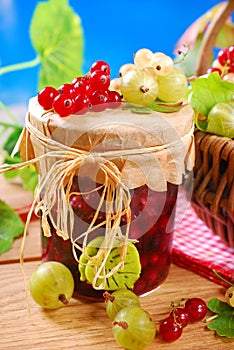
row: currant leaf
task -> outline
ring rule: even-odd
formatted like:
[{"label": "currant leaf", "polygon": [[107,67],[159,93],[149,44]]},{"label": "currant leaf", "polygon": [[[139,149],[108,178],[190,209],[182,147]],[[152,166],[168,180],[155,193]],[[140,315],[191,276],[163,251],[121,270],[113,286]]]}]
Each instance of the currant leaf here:
[{"label": "currant leaf", "polygon": [[139,106],[135,105],[127,104],[122,108],[129,110],[131,110],[131,112],[139,114],[150,114],[152,111],[150,107]]},{"label": "currant leaf", "polygon": [[207,326],[210,330],[214,330],[219,336],[223,336],[229,338],[234,338],[234,308],[229,305],[225,302],[221,301],[220,300],[216,298],[212,298],[208,303],[208,307],[210,311],[214,312],[218,316]]},{"label": "currant leaf", "polygon": [[22,233],[24,229],[24,225],[21,219],[20,218],[12,208],[7,204],[4,201],[0,200],[0,218],[1,216],[0,225],[0,254],[1,254],[9,250],[15,237],[17,237]]},{"label": "currant leaf", "polygon": [[57,87],[65,82],[73,79],[75,75],[81,75],[81,67],[83,60],[83,32],[80,18],[68,5],[68,0],[51,0],[47,2],[39,2],[35,10],[30,27],[30,34],[32,43],[38,54],[41,61],[41,65],[39,81],[39,89],[49,85]]},{"label": "currant leaf", "polygon": [[[6,179],[12,179],[17,178],[21,179],[23,188],[33,193],[37,185],[38,181],[38,175],[33,165],[28,166],[22,169],[17,169],[6,172],[3,174]],[[17,164],[22,162],[22,160],[18,153],[13,157],[10,156],[12,155],[6,155],[6,156],[3,163],[8,164]]]},{"label": "currant leaf", "polygon": [[149,106],[151,109],[157,112],[167,113],[171,113],[179,111],[180,109],[184,107],[184,106],[183,102],[179,101],[180,102],[171,102],[173,103],[167,102],[163,102],[156,100],[153,104]]},{"label": "currant leaf", "polygon": [[129,104],[126,104],[125,109],[129,109],[130,110],[134,113],[143,114],[149,114],[153,111],[164,113],[171,113],[179,111],[180,109],[184,107],[184,105],[182,101],[170,103],[163,102],[159,100],[155,100],[152,104],[146,107],[142,106],[138,106]]},{"label": "currant leaf", "polygon": [[9,154],[11,154],[13,151],[17,141],[18,140],[23,129],[21,126],[16,126],[10,134],[6,140],[3,145],[3,150],[7,152]]}]

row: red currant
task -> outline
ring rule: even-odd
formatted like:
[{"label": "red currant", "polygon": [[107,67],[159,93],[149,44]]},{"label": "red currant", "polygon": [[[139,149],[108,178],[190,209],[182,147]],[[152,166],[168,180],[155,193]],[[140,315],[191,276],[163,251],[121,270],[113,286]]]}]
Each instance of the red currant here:
[{"label": "red currant", "polygon": [[100,70],[101,71],[97,71],[92,72],[90,78],[90,82],[92,86],[93,91],[98,90],[107,90],[110,84],[110,76],[104,72]]},{"label": "red currant", "polygon": [[74,99],[75,104],[75,108],[74,113],[79,114],[85,114],[91,106],[90,100],[86,94],[78,94]]},{"label": "red currant", "polygon": [[144,209],[147,203],[148,193],[147,191],[142,192],[144,191],[137,189],[135,189],[134,194],[131,200],[131,207],[136,215],[138,216]]},{"label": "red currant", "polygon": [[147,256],[145,255],[141,255],[140,258],[141,266],[142,270],[147,266],[148,262]]},{"label": "red currant", "polygon": [[92,105],[92,110],[95,111],[99,112],[105,110],[107,107],[107,102],[109,101],[108,94],[106,91],[95,90],[90,96],[90,101]]},{"label": "red currant", "polygon": [[171,316],[169,316],[162,321],[159,328],[159,332],[162,338],[166,341],[174,341],[178,339],[182,334],[182,327],[181,327],[176,323],[175,322],[173,317]]},{"label": "red currant", "polygon": [[207,312],[208,309],[206,304],[205,301],[200,298],[189,298],[191,299],[187,299],[184,306],[186,311],[188,312],[190,321],[193,322],[201,321],[205,316]]},{"label": "red currant", "polygon": [[221,77],[222,72],[221,69],[214,67],[212,67],[207,70],[207,74],[213,73],[214,72],[218,72]]},{"label": "red currant", "polygon": [[72,194],[69,201],[70,205],[75,209],[80,211],[85,214],[88,210],[88,206],[86,202],[84,197],[81,195]]},{"label": "red currant", "polygon": [[228,49],[224,48],[226,49],[221,49],[218,53],[217,58],[219,62],[222,66],[225,66],[227,62],[228,58]]},{"label": "red currant", "polygon": [[77,83],[87,83],[89,80],[90,75],[83,75],[85,76],[80,76],[73,79],[71,83],[73,85],[75,85]]},{"label": "red currant", "polygon": [[40,90],[38,94],[38,101],[41,106],[46,110],[48,110],[52,108],[53,101],[54,99],[59,93],[54,87],[48,86]]},{"label": "red currant", "polygon": [[149,260],[150,264],[154,265],[158,263],[159,262],[159,258],[160,258],[159,254],[158,254],[154,252],[150,252],[149,255]]},{"label": "red currant", "polygon": [[100,70],[104,72],[109,75],[110,75],[110,66],[105,61],[99,60],[97,61],[95,61],[92,65],[90,69],[90,71],[91,73],[97,70]]},{"label": "red currant", "polygon": [[231,45],[228,49],[227,55],[229,60],[229,64],[230,66],[234,65],[234,45]]},{"label": "red currant", "polygon": [[87,81],[82,77],[75,77],[77,78],[73,79],[72,84],[74,88],[77,88],[86,84]]},{"label": "red currant", "polygon": [[87,221],[88,217],[93,210],[89,206],[87,203],[85,196],[73,194],[70,196],[70,200],[69,202],[76,214],[81,218],[86,221]]},{"label": "red currant", "polygon": [[121,95],[116,91],[114,91],[108,90],[109,102],[109,106],[107,107],[112,108],[118,108],[120,106],[121,102]]},{"label": "red currant", "polygon": [[187,326],[190,320],[189,315],[185,308],[181,307],[177,307],[171,311],[170,316],[174,317],[175,322],[183,328]]},{"label": "red currant", "polygon": [[82,76],[78,76],[80,77],[76,77],[72,80],[71,84],[74,86],[76,83],[81,82],[82,82],[83,78]]},{"label": "red currant", "polygon": [[72,95],[74,91],[74,88],[72,84],[65,83],[65,84],[60,85],[57,90],[59,90],[57,91],[61,94],[68,94]]},{"label": "red currant", "polygon": [[53,102],[53,107],[55,112],[59,114],[61,117],[65,117],[69,115],[74,113],[75,109],[75,103],[73,99],[69,97],[71,96],[70,95],[64,94],[58,94],[60,95],[56,96]]},{"label": "red currant", "polygon": [[90,90],[91,92],[90,85],[90,84],[88,80],[86,80],[80,79],[75,82],[73,86],[74,86],[74,93],[75,95],[82,94],[89,94]]},{"label": "red currant", "polygon": [[72,207],[78,208],[82,208],[83,203],[83,199],[82,196],[77,195],[73,194],[70,197],[69,202]]},{"label": "red currant", "polygon": [[152,285],[158,280],[159,276],[159,272],[156,268],[155,270],[155,266],[151,265],[150,265],[146,267],[144,271],[144,275],[146,280],[148,284],[148,285]]},{"label": "red currant", "polygon": [[228,72],[229,73],[234,73],[234,63],[229,67]]}]

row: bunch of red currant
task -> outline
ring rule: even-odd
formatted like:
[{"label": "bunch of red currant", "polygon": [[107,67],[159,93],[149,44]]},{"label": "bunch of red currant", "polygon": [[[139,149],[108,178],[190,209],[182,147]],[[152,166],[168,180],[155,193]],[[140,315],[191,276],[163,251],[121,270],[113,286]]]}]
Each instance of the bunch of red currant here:
[{"label": "bunch of red currant", "polygon": [[222,78],[222,79],[230,82],[234,82],[234,45],[232,45],[228,47],[220,50],[217,55],[216,59],[213,62],[211,66],[207,71],[208,74],[214,72],[218,72]]},{"label": "bunch of red currant", "polygon": [[[107,314],[112,321],[112,328],[114,336],[118,343],[127,349],[143,349],[147,346],[152,343],[156,334],[156,326],[151,315],[141,307],[139,298],[130,290],[123,290],[119,289],[111,294],[107,292],[104,293],[104,297],[106,302],[106,308]],[[159,326],[158,333],[164,341],[172,342],[178,339],[182,334],[183,329],[190,323],[194,323],[203,320],[207,313],[208,307],[203,299],[196,297],[192,297],[187,299],[181,299],[180,301],[171,303],[171,307],[172,309],[168,317],[162,320]],[[142,332],[144,326],[144,337]]]},{"label": "bunch of red currant", "polygon": [[185,301],[184,305],[180,305],[183,299],[177,305],[173,302],[171,303],[172,309],[168,317],[161,321],[159,329],[159,333],[165,341],[174,341],[178,339],[182,334],[183,328],[185,328],[190,322],[194,323],[200,321],[205,317],[208,310],[207,306],[203,299],[195,297],[193,297],[186,300]]},{"label": "bunch of red currant", "polygon": [[88,110],[97,112],[105,110],[107,108],[117,108],[121,102],[121,95],[116,91],[109,90],[110,82],[110,66],[105,62],[100,60],[94,62],[91,67],[89,72],[83,76],[77,77],[70,83],[66,83],[57,88],[57,89],[51,86],[47,86],[38,92],[38,103],[46,110],[52,110],[57,113],[62,117],[65,117],[72,114],[85,114]]}]

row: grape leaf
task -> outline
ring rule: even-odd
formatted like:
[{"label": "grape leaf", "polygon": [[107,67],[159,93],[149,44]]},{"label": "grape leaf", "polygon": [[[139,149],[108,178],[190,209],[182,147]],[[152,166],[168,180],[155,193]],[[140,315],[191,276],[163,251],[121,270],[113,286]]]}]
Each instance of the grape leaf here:
[{"label": "grape leaf", "polygon": [[229,305],[225,302],[221,301],[220,300],[216,298],[212,298],[208,303],[208,307],[210,311],[211,311],[218,315],[207,327],[212,330],[215,330],[218,335],[220,336],[224,336],[230,338],[234,338],[234,308]]},{"label": "grape leaf", "polygon": [[51,0],[47,2],[39,2],[34,12],[30,27],[30,35],[32,43],[40,58],[41,62],[41,66],[39,78],[39,90],[45,86],[49,85],[57,87],[64,83],[72,81],[74,77],[82,74],[82,70],[81,67],[83,59],[83,32],[80,19],[79,17],[68,4],[68,0]]},{"label": "grape leaf", "polygon": [[1,217],[0,224],[0,254],[1,254],[7,251],[11,248],[13,240],[21,234],[22,234],[24,229],[24,225],[21,219],[20,218],[12,208],[7,204],[4,201],[0,200],[0,219]]}]

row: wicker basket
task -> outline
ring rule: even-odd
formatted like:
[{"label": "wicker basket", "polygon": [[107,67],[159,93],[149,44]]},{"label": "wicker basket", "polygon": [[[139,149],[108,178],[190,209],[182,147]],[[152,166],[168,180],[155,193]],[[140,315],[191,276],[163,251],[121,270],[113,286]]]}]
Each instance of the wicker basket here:
[{"label": "wicker basket", "polygon": [[[234,247],[234,139],[209,134],[196,129],[195,132],[195,155],[194,178],[194,184],[191,201],[193,207],[198,216],[214,233],[219,235],[223,241],[229,246]],[[234,0],[228,0],[222,7],[210,24],[201,44],[200,51],[198,54],[196,72],[198,76],[205,74],[210,62],[211,51],[214,46],[217,35],[221,29],[228,16],[234,12]]]},{"label": "wicker basket", "polygon": [[213,232],[219,235],[224,242],[234,248],[234,140],[202,132],[203,131],[195,130],[195,151],[196,157],[194,171],[194,185],[192,197],[192,206],[197,214]]}]

